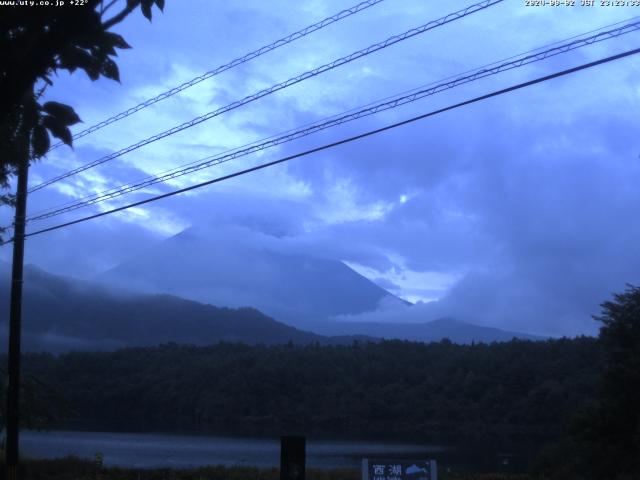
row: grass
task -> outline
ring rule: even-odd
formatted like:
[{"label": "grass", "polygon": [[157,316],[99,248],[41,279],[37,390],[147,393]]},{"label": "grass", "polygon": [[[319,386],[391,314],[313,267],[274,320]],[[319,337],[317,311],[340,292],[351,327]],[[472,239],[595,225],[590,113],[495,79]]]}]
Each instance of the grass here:
[{"label": "grass", "polygon": [[[234,467],[212,466],[188,469],[134,469],[113,467],[99,468],[91,461],[72,457],[60,458],[62,459],[44,460],[27,460],[22,463],[20,478],[32,480],[280,480],[278,468],[262,469],[247,467]],[[362,476],[359,469],[306,469],[306,480],[360,480]],[[533,480],[531,476],[523,475],[493,474],[450,474],[440,473],[439,480]]]}]

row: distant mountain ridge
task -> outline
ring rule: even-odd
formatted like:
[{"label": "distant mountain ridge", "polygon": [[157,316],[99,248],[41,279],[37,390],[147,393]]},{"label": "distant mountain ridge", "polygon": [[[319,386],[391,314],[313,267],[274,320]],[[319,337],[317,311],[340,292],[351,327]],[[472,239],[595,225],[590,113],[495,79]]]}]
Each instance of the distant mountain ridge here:
[{"label": "distant mountain ridge", "polygon": [[[354,340],[375,341],[381,338],[430,342],[447,338],[456,343],[507,341],[516,338],[535,340],[540,338],[502,330],[474,325],[450,319],[443,319],[417,324],[401,324],[327,321],[318,329],[322,331],[313,333],[281,323],[253,308],[221,308],[165,294],[150,295],[120,291],[100,285],[50,274],[36,267],[27,265],[25,271],[23,306],[23,345],[25,351],[39,351],[62,352],[73,350],[112,350],[124,347],[154,345],[171,342],[184,344],[207,345],[225,341],[268,345],[292,342],[296,344],[351,344]],[[9,287],[9,264],[0,264],[0,308],[8,313]],[[0,325],[0,351],[6,351],[7,322],[6,312]]]},{"label": "distant mountain ridge", "polygon": [[442,318],[421,323],[386,323],[346,321],[336,322],[328,322],[314,331],[326,335],[352,335],[357,332],[362,332],[366,331],[368,335],[379,338],[408,340],[424,342],[437,341],[446,337],[454,343],[464,344],[484,342],[485,343],[510,341],[515,338],[525,340],[544,340],[545,337],[503,330],[496,328],[477,325],[449,318]]},{"label": "distant mountain ridge", "polygon": [[377,310],[381,304],[407,305],[405,301],[398,298],[339,261],[310,255],[282,251],[267,241],[260,243],[249,237],[245,229],[221,228],[214,233],[206,234],[196,228],[190,228],[148,249],[144,254],[130,259],[97,277],[97,281],[148,293],[166,293],[208,304],[231,307],[251,306],[278,320],[300,328],[306,328],[315,322],[342,315],[353,315]]},{"label": "distant mountain ridge", "polygon": [[[305,344],[314,342],[327,343],[346,341],[351,343],[352,339],[331,339],[282,324],[252,308],[233,309],[216,307],[168,295],[150,295],[128,294],[67,278],[52,275],[34,266],[25,266],[23,312],[23,341],[26,350],[42,350],[59,352],[71,350],[109,350],[129,346],[141,346],[172,342],[199,345],[206,345],[223,341],[241,342],[251,344],[277,344],[291,342]],[[1,299],[8,301],[9,292],[5,264],[0,290]],[[0,349],[6,348],[7,322],[1,322],[0,332],[3,342]]]},{"label": "distant mountain ridge", "polygon": [[363,335],[419,341],[431,341],[446,337],[459,343],[505,341],[515,338],[540,339],[540,337],[470,324],[455,320],[445,322],[426,315],[423,323],[401,323],[392,320],[387,323],[379,323],[348,320],[379,311],[398,312],[398,318],[403,318],[401,308],[406,312],[411,304],[393,295],[340,261],[291,252],[286,242],[272,236],[256,237],[256,233],[247,229],[222,227],[211,231],[190,228],[154,246],[143,254],[132,258],[99,276],[99,281],[150,293],[167,293],[213,305],[234,307],[251,306],[288,325],[323,335]]}]

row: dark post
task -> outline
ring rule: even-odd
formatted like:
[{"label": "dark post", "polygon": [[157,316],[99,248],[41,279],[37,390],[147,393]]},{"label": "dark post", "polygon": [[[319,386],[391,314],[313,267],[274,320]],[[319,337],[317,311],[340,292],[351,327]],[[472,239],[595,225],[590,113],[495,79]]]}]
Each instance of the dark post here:
[{"label": "dark post", "polygon": [[280,480],[305,480],[305,468],[306,452],[305,437],[291,436],[282,436],[281,441]]},{"label": "dark post", "polygon": [[28,174],[28,159],[18,166],[15,220],[14,225],[13,248],[12,276],[10,306],[8,365],[7,416],[6,423],[6,464],[7,480],[17,480],[17,473],[19,453],[19,404],[20,382],[21,332],[21,316],[22,296],[25,226]]}]

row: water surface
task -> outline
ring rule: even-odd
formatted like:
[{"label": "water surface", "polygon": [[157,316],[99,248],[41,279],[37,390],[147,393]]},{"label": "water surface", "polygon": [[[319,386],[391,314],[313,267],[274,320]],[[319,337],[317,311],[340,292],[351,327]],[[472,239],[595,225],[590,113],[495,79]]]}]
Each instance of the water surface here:
[{"label": "water surface", "polygon": [[[279,466],[280,450],[279,438],[267,439],[149,434],[83,432],[66,431],[38,432],[21,432],[21,454],[37,458],[53,458],[73,455],[84,458],[93,458],[98,451],[104,455],[104,465],[134,468],[153,468],[158,467],[185,468],[209,465],[221,465],[230,466],[239,465],[266,468]],[[321,441],[307,440],[307,466],[313,468],[336,468],[341,467],[360,468],[362,458],[378,457],[405,458],[429,458],[436,452],[443,451],[442,447],[424,444],[344,441]]]}]

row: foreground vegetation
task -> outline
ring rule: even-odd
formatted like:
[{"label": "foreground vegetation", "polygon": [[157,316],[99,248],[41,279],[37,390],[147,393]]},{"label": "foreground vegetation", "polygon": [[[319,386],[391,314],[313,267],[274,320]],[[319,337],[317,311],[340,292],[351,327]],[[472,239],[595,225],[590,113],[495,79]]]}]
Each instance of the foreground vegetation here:
[{"label": "foreground vegetation", "polygon": [[208,347],[173,345],[126,349],[108,353],[86,352],[61,355],[25,355],[24,371],[55,387],[67,408],[60,426],[105,431],[197,432],[201,433],[270,436],[297,433],[312,436],[442,441],[491,437],[497,440],[556,438],[562,431],[563,422],[569,413],[594,398],[604,356],[594,338],[539,342],[519,341],[497,344],[455,345],[448,341],[426,344],[395,341],[337,346],[253,346],[223,343]]},{"label": "foreground vegetation", "polygon": [[[33,419],[48,423],[56,417],[67,427],[80,424],[95,430],[189,431],[277,436],[294,433],[312,436],[415,439],[424,441],[455,442],[458,446],[481,440],[490,453],[522,443],[530,454],[527,467],[539,479],[640,479],[640,288],[631,287],[604,304],[599,339],[581,338],[540,342],[514,341],[502,344],[457,346],[448,341],[426,344],[394,341],[343,346],[249,346],[238,344],[220,344],[208,347],[168,345],[151,348],[135,348],[105,353],[74,353],[58,356],[45,354],[24,356],[25,372],[34,382],[22,397],[26,424]],[[106,478],[127,478],[128,472],[113,469]],[[51,413],[52,398],[62,406],[58,412]],[[268,475],[257,470],[243,475]],[[228,479],[236,473],[222,472]]]},{"label": "foreground vegetation", "polygon": [[[232,467],[214,466],[190,469],[150,469],[146,470],[113,468],[97,468],[93,462],[70,457],[65,459],[29,461],[24,464],[23,469],[24,477],[33,480],[280,480],[280,473],[278,469],[261,469],[246,467]],[[306,476],[307,480],[361,480],[361,472],[356,469],[333,469],[329,470],[307,469]],[[444,472],[438,476],[440,480],[534,480],[526,475],[484,474],[448,474]]]},{"label": "foreground vegetation", "polygon": [[[45,424],[57,416],[57,427],[101,431],[147,431],[269,436],[297,434],[313,437],[407,440],[454,445],[455,454],[437,459],[443,465],[462,465],[477,471],[491,471],[497,467],[499,454],[510,453],[515,471],[527,471],[543,444],[561,438],[566,422],[579,406],[594,402],[605,355],[594,337],[541,342],[519,341],[492,344],[458,345],[445,341],[429,344],[394,341],[336,346],[252,346],[225,343],[206,347],[172,345],[126,349],[114,352],[79,352],[62,355],[30,354],[23,359],[28,379],[43,379],[25,396],[29,422]],[[111,470],[112,478],[128,478],[129,471]]]}]

